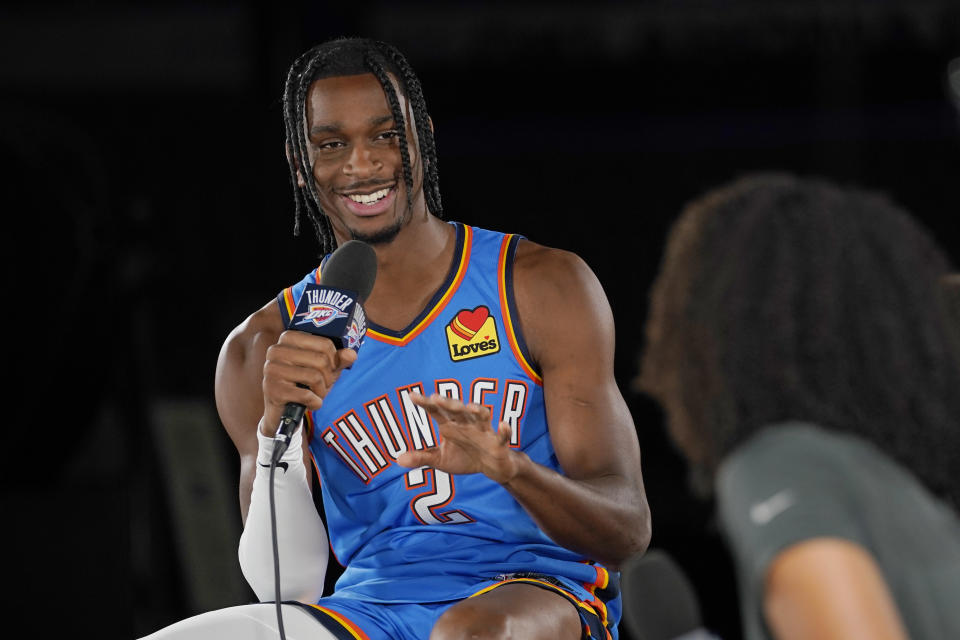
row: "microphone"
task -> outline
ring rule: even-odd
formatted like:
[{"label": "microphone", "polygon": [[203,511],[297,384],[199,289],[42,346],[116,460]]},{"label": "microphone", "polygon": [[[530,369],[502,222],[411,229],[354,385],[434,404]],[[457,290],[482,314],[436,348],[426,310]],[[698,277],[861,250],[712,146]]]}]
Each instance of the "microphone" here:
[{"label": "microphone", "polygon": [[700,611],[696,595],[687,577],[666,552],[655,549],[638,558],[632,558],[625,563],[622,571],[623,619],[632,637],[636,640],[718,640],[717,636],[706,630],[702,625]]},{"label": "microphone", "polygon": [[[363,342],[367,326],[365,313],[362,306],[372,290],[376,276],[377,266],[376,254],[371,246],[359,240],[350,240],[338,248],[321,267],[320,284],[308,284],[301,295],[287,328],[327,337],[332,340],[337,349],[350,348],[358,351]],[[286,404],[276,435],[272,459],[275,465],[288,448],[292,436],[302,419],[306,408],[302,404],[290,402]]]}]

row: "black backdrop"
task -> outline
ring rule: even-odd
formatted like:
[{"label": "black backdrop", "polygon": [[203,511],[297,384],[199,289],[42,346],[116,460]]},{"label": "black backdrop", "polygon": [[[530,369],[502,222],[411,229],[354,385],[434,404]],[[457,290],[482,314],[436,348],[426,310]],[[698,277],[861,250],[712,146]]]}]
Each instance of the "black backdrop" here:
[{"label": "black backdrop", "polygon": [[[823,3],[781,0],[548,3],[417,2],[293,3],[271,8],[250,1],[169,3],[13,3],[0,10],[0,131],[9,353],[8,448],[2,492],[17,611],[56,610],[43,624],[112,637],[133,637],[194,612],[175,538],[165,467],[148,432],[158,398],[192,398],[212,406],[213,369],[222,340],[233,326],[314,265],[318,247],[309,235],[295,239],[279,104],[285,68],[297,53],[330,36],[363,35],[389,40],[406,53],[421,77],[436,130],[444,204],[448,219],[524,234],[537,242],[576,251],[592,266],[606,290],[617,321],[617,378],[631,403],[644,455],[644,472],[654,519],[653,545],[671,552],[695,582],[708,625],[730,639],[738,635],[732,574],[706,503],[694,499],[685,485],[683,464],[667,441],[656,406],[628,392],[642,338],[647,289],[655,274],[665,232],[684,202],[747,171],[776,169],[819,175],[884,191],[922,219],[957,261],[960,239],[952,219],[960,202],[959,75],[949,80],[948,65],[960,55],[960,7],[950,0]],[[219,430],[215,447],[235,492],[235,453]]]}]

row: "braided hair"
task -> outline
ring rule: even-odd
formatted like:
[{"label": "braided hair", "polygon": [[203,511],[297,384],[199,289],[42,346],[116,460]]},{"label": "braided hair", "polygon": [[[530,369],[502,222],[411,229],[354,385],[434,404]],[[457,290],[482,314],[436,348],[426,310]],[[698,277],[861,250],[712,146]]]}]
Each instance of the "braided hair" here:
[{"label": "braided hair", "polygon": [[939,282],[952,266],[931,236],[906,212],[878,194],[839,187],[828,182],[778,174],[752,175],[709,193],[688,206],[672,228],[659,273],[651,291],[646,343],[638,386],[664,404],[673,438],[691,461],[691,471],[709,477],[726,454],[766,425],[799,419],[864,437],[914,472],[933,492],[960,506],[960,477],[956,469],[956,452],[960,450],[960,373],[954,332]]},{"label": "braided hair", "polygon": [[[324,254],[333,251],[336,245],[331,224],[321,207],[308,156],[303,124],[309,87],[316,79],[372,73],[381,84],[391,110],[398,136],[408,206],[412,206],[413,176],[406,136],[406,124],[397,94],[390,76],[395,78],[411,107],[424,170],[423,187],[428,209],[435,216],[442,217],[442,206],[438,181],[438,166],[435,142],[420,82],[414,71],[400,51],[386,43],[364,38],[340,38],[317,45],[299,56],[289,68],[285,83],[283,100],[289,174],[292,182],[295,206],[294,234],[299,236],[301,216],[304,212],[312,224]],[[298,170],[305,178],[302,188],[297,181]]]}]

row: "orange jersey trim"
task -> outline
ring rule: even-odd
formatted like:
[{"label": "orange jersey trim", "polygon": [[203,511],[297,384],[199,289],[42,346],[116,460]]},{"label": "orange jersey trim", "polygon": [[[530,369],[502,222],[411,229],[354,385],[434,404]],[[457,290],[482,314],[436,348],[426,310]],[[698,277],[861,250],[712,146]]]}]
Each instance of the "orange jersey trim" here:
[{"label": "orange jersey trim", "polygon": [[552,583],[534,578],[514,578],[502,581],[484,588],[467,597],[470,598],[484,594],[504,585],[514,583],[535,583],[561,593],[568,597],[580,607],[592,614],[598,616],[603,624],[606,625],[606,614],[605,607],[603,612],[597,611],[591,604],[583,601],[568,591]]},{"label": "orange jersey trim", "polygon": [[[293,287],[284,288],[283,294],[284,302],[286,307],[288,319],[292,320],[298,301],[293,299]],[[315,270],[314,278],[317,283],[320,283],[321,279],[321,268],[319,265]]]},{"label": "orange jersey trim", "polygon": [[371,640],[365,633],[351,621],[341,614],[328,608],[313,604],[311,606],[323,612],[335,620],[355,638],[358,640]]},{"label": "orange jersey trim", "polygon": [[367,329],[366,335],[384,343],[395,346],[404,346],[418,336],[436,317],[444,308],[457,290],[463,279],[467,269],[472,243],[472,227],[463,224],[464,234],[464,239],[458,266],[453,282],[427,315],[408,332],[403,336],[399,338],[387,335],[370,328]]},{"label": "orange jersey trim", "polygon": [[597,565],[593,565],[597,575],[595,582],[591,584],[584,584],[584,586],[590,594],[594,596],[593,600],[589,602],[599,614],[602,622],[606,627],[607,621],[607,611],[605,603],[596,596],[596,589],[605,589],[609,583],[609,572],[604,568]]},{"label": "orange jersey trim", "polygon": [[289,287],[283,290],[283,297],[286,308],[287,313],[287,317],[292,319],[296,309],[296,302],[293,298],[293,294],[292,293],[293,287]]},{"label": "orange jersey trim", "polygon": [[600,566],[594,565],[596,570],[598,574],[598,581],[594,584],[601,589],[605,589],[609,583],[609,574],[608,570]]},{"label": "orange jersey trim", "polygon": [[519,346],[516,336],[515,329],[507,298],[507,276],[506,269],[507,249],[514,234],[509,234],[504,236],[501,246],[498,262],[498,280],[501,311],[509,344],[516,359],[525,373],[538,385],[543,386],[543,379],[525,358]]}]

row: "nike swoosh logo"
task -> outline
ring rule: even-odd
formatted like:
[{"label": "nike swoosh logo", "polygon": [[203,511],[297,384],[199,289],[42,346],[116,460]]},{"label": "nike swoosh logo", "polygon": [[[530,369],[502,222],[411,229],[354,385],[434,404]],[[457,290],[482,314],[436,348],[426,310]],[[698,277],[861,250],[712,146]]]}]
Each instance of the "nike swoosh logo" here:
[{"label": "nike swoosh logo", "polygon": [[[280,461],[279,463],[278,461],[276,467],[282,469],[285,473],[288,468],[288,464],[289,463]],[[270,464],[258,463],[261,466],[265,468],[269,468],[271,466]]]},{"label": "nike swoosh logo", "polygon": [[780,491],[768,498],[751,506],[749,513],[750,518],[752,522],[758,525],[765,525],[789,508],[795,504],[795,498],[793,492],[789,489],[785,489]]}]

